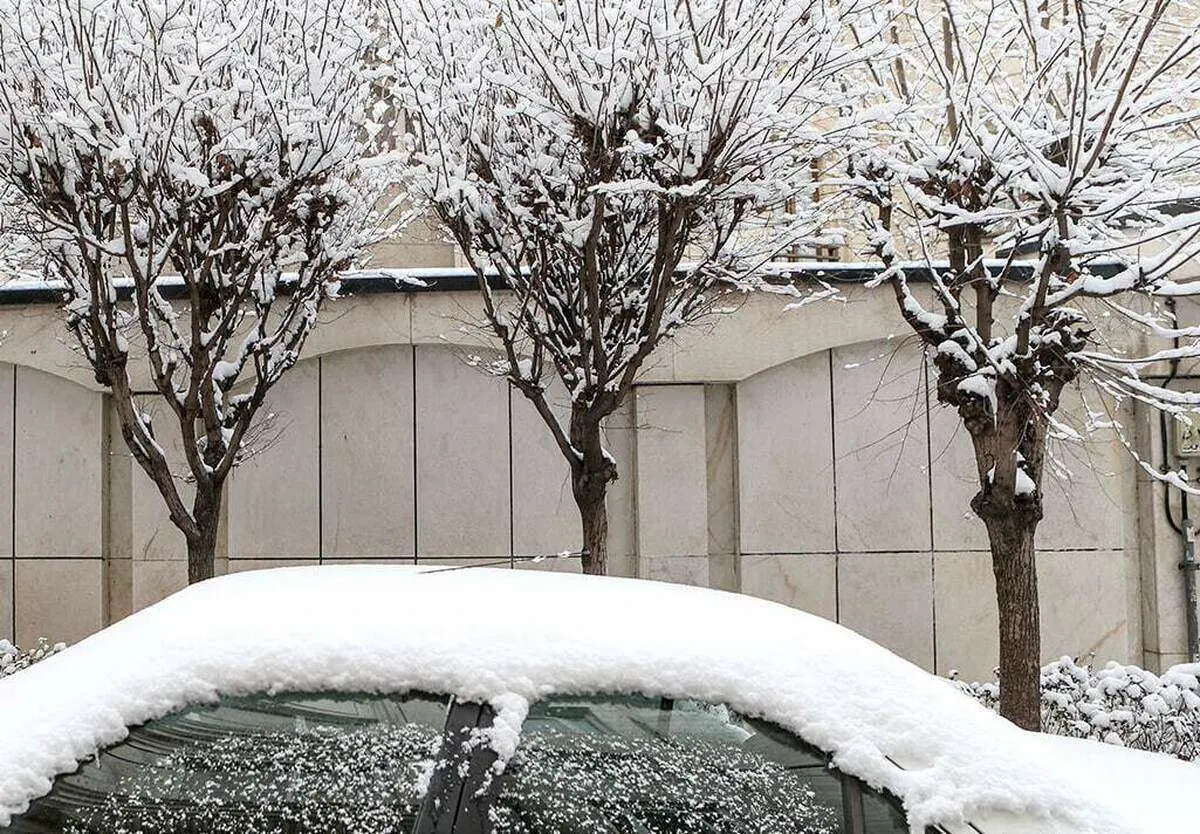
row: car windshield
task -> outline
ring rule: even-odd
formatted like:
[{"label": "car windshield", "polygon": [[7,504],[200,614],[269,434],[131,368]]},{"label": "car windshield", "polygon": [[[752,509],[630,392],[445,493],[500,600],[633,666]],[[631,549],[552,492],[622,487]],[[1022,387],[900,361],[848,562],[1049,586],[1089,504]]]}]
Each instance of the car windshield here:
[{"label": "car windshield", "polygon": [[608,698],[548,698],[533,705],[524,725],[521,745],[501,777],[491,813],[497,834],[578,834],[664,832],[695,834],[736,834],[768,831],[780,834],[891,834],[909,831],[902,813],[891,802],[874,794],[864,795],[858,782],[848,794],[842,775],[829,768],[827,755],[771,724],[743,717],[726,707],[686,699]]},{"label": "car windshield", "polygon": [[780,834],[832,834],[843,831],[843,803],[839,776],[828,768],[823,754],[722,707],[687,701],[629,698],[620,700],[570,699],[543,701],[534,706],[526,722],[521,747],[506,769],[494,808],[497,832],[504,834],[572,834],[579,832],[724,832],[728,834],[768,831]]},{"label": "car windshield", "polygon": [[736,834],[768,831],[777,834],[901,834],[910,830],[895,802],[830,768],[825,754],[770,723],[741,716],[724,706],[692,701],[622,696],[552,697],[531,705],[516,753],[502,767],[486,741],[494,713],[487,707],[433,696],[281,695],[224,699],[219,706],[193,709],[132,729],[128,738],[56,781],[53,790],[12,822],[11,831],[65,834],[384,834]]},{"label": "car windshield", "polygon": [[14,832],[69,834],[158,834],[177,833],[299,834],[303,832],[405,832],[411,830],[419,807],[421,778],[432,766],[450,699],[423,695],[396,697],[297,694],[274,697],[226,698],[219,706],[192,709],[132,729],[128,738],[56,781],[53,790],[12,823]]}]

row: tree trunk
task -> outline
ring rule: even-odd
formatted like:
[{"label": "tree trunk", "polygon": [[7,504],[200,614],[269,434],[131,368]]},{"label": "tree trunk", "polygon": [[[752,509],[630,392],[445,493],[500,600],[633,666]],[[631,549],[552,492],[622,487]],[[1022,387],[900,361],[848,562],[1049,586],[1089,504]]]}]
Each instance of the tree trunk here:
[{"label": "tree trunk", "polygon": [[188,577],[188,585],[193,584],[213,577],[215,572],[215,531],[202,530],[198,534],[187,539]]},{"label": "tree trunk", "polygon": [[187,536],[188,570],[188,585],[193,584],[213,577],[215,573],[215,556],[221,496],[220,490],[216,489],[211,495],[198,491],[193,504],[194,530]]},{"label": "tree trunk", "polygon": [[1037,519],[1031,514],[1017,510],[993,512],[983,518],[988,530],[999,613],[999,670],[1001,715],[1025,730],[1040,731],[1040,623],[1034,541]]},{"label": "tree trunk", "polygon": [[604,449],[601,427],[601,420],[612,408],[589,409],[576,405],[572,412],[569,435],[573,451],[570,457],[573,496],[580,512],[583,550],[582,561],[584,574],[605,575],[608,567],[607,554],[608,521],[605,501],[608,485],[617,479],[616,463]]},{"label": "tree trunk", "polygon": [[607,549],[608,527],[606,500],[607,482],[602,482],[597,486],[586,487],[575,495],[581,518],[583,552],[582,561],[584,574],[605,575],[607,571]]}]

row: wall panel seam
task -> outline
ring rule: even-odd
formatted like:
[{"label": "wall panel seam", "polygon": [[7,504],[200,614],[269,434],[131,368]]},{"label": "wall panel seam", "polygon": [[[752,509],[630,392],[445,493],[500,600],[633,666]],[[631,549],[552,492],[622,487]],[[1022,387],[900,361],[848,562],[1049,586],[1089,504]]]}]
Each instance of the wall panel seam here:
[{"label": "wall panel seam", "polygon": [[11,602],[10,609],[12,639],[16,640],[17,605],[18,601],[16,582],[16,530],[17,508],[16,493],[17,471],[17,367],[14,363],[12,367],[12,407],[11,411],[12,431],[11,445],[10,451],[12,456],[10,506],[11,514],[10,533],[11,537],[10,556],[11,578]]},{"label": "wall panel seam", "polygon": [[509,549],[510,567],[515,568],[515,509],[514,458],[513,429],[513,391],[511,385],[506,384],[507,404],[508,487],[509,491],[508,501],[509,531]]},{"label": "wall panel seam", "polygon": [[934,499],[932,465],[932,435],[929,402],[930,393],[929,366],[922,351],[922,387],[921,396],[925,405],[924,418],[926,433],[926,448],[929,532],[930,570],[931,637],[933,672],[937,674],[938,666],[937,594],[936,589],[936,568],[934,532]]},{"label": "wall panel seam", "polygon": [[[412,467],[413,553],[412,558],[414,565],[420,562],[418,555],[421,551],[419,535],[419,484],[418,459],[419,451],[418,420],[419,406],[417,394],[417,354],[418,348],[414,343],[410,348],[410,375],[411,379],[410,392],[412,408]],[[411,307],[410,309],[410,334],[411,332]]]},{"label": "wall panel seam", "polygon": [[324,500],[325,480],[323,450],[323,427],[324,423],[323,404],[323,356],[317,356],[317,402],[316,406],[317,452],[317,554],[318,564],[323,564],[325,552],[324,531]]}]

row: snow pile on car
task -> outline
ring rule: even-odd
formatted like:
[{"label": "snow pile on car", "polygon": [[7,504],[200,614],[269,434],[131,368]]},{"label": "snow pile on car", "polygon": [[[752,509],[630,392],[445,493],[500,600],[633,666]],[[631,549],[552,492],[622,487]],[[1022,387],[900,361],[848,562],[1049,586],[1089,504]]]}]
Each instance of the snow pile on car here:
[{"label": "snow pile on car", "polygon": [[[839,625],[772,603],[734,594],[643,581],[502,570],[447,570],[370,566],[327,566],[240,573],[195,585],[0,683],[0,826],[50,788],[52,777],[126,735],[126,728],[220,696],[287,691],[439,692],[491,703],[506,712],[551,693],[634,693],[726,703],[744,714],[768,718],[833,754],[835,765],[903,798],[913,828],[998,813],[1032,814],[1097,833],[1160,830],[1168,813],[1159,797],[1140,798],[1157,816],[1073,776],[1078,757],[1061,757],[1034,735],[1023,733],[942,681]],[[1199,775],[1175,774],[1200,789]],[[1195,767],[1163,758],[1164,766]],[[1124,756],[1153,757],[1115,749]]]}]

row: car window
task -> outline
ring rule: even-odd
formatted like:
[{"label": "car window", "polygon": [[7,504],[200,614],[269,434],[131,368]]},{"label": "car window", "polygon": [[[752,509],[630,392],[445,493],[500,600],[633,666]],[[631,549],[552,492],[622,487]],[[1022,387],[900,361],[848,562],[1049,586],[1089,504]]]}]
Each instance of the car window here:
[{"label": "car window", "polygon": [[241,834],[371,834],[412,831],[445,720],[448,698],[419,695],[402,696],[289,694],[223,699],[219,706],[191,709],[132,729],[128,738],[56,781],[51,791],[13,821],[10,830],[24,834],[156,834],[194,832]]},{"label": "car window", "polygon": [[549,698],[533,705],[525,723],[520,747],[496,783],[489,813],[496,834],[731,834],[768,831],[784,834],[898,834],[909,831],[902,812],[881,795],[866,792],[829,767],[826,755],[772,724],[743,717],[724,706],[679,700],[618,697],[610,698]]},{"label": "car window", "polygon": [[723,706],[691,701],[633,697],[549,698],[531,705],[516,754],[502,768],[488,737],[495,715],[490,706],[434,696],[284,694],[224,699],[218,706],[194,708],[132,729],[127,739],[55,780],[52,790],[4,830],[27,834],[513,834],[834,834],[904,834],[909,828],[896,801],[830,768],[826,755],[773,724],[748,718]]},{"label": "car window", "polygon": [[909,830],[905,815],[896,802],[887,796],[864,785],[861,788],[861,800],[863,812],[864,834],[898,834]]}]

